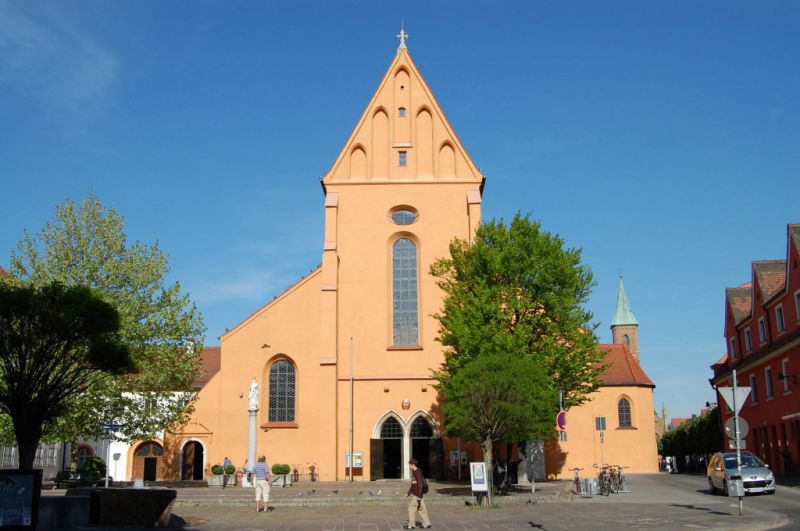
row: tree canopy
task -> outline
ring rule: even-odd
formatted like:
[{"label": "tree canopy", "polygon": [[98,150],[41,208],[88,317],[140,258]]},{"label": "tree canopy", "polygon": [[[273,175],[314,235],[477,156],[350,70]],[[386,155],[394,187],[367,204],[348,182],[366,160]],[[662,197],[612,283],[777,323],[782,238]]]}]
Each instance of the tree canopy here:
[{"label": "tree canopy", "polygon": [[[451,377],[443,378],[437,388],[441,397],[445,428],[448,433],[481,442],[487,469],[491,470],[494,441],[511,442],[536,438],[548,438],[552,435],[555,415],[558,410],[558,394],[552,387],[545,372],[534,358],[496,352],[483,354],[463,367]],[[490,489],[490,505],[492,502],[492,494]]]},{"label": "tree canopy", "polygon": [[542,366],[551,380],[553,389],[564,389],[564,407],[579,405],[599,386],[604,353],[597,350],[597,339],[591,313],[584,306],[594,285],[591,269],[582,263],[580,249],[566,248],[562,239],[543,230],[540,224],[518,213],[507,227],[502,221],[491,221],[479,226],[473,243],[457,239],[450,244],[450,257],[437,260],[430,268],[445,296],[443,311],[435,316],[440,323],[438,340],[446,347],[445,360],[438,373],[440,381],[455,374],[472,361],[488,353],[506,353],[511,356],[531,356]]},{"label": "tree canopy", "polygon": [[706,455],[721,451],[723,443],[719,413],[719,407],[715,407],[703,415],[693,418],[674,429],[666,432],[662,437],[661,442],[664,455],[668,455],[678,457],[678,463],[684,463],[683,457],[690,455]]},{"label": "tree canopy", "polygon": [[123,374],[134,369],[129,350],[119,336],[119,315],[113,307],[90,289],[80,286],[67,287],[57,282],[40,287],[20,286],[0,282],[0,410],[10,418],[20,452],[19,469],[32,469],[36,451],[44,427],[72,404],[72,399],[86,392],[107,374]]},{"label": "tree canopy", "polygon": [[132,440],[150,437],[159,431],[183,422],[194,395],[193,384],[199,369],[198,355],[205,329],[200,314],[178,282],[167,283],[168,259],[156,244],[128,243],[122,218],[114,208],[105,208],[97,197],[90,194],[80,205],[69,200],[57,207],[55,215],[35,236],[26,232],[11,257],[10,272],[17,280],[29,285],[40,286],[56,281],[69,285],[85,285],[95,290],[118,311],[120,318],[120,338],[129,347],[138,371],[133,374],[96,379],[87,391],[75,397],[70,408],[48,425],[47,435],[56,440],[73,440],[79,436],[98,436],[103,422],[123,425],[124,438]]}]

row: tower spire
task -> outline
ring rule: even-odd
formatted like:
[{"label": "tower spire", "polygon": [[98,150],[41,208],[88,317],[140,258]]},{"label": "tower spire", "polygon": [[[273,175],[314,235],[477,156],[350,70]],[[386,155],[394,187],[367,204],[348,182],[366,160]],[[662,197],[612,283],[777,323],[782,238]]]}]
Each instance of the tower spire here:
[{"label": "tower spire", "polygon": [[622,272],[619,275],[619,284],[616,311],[611,326],[620,325],[639,325],[633,313],[625,291]]}]

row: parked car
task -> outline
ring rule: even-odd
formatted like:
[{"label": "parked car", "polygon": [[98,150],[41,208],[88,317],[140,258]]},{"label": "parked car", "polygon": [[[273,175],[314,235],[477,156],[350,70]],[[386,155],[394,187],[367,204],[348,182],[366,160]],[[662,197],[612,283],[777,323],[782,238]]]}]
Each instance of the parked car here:
[{"label": "parked car", "polygon": [[[776,485],[774,475],[767,465],[761,461],[758,457],[747,451],[741,451],[741,473],[745,494],[764,493],[771,494],[775,493]],[[729,452],[721,453],[717,452],[710,460],[707,470],[709,487],[712,493],[720,490],[727,495],[727,485],[731,477],[738,475],[737,468],[736,452]]]}]

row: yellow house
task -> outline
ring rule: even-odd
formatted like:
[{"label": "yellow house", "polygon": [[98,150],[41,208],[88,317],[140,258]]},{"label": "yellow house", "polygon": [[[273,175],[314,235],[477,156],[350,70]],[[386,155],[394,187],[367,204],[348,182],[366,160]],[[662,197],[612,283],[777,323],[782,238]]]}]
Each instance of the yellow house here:
[{"label": "yellow house", "polygon": [[[442,346],[435,340],[439,324],[432,316],[441,308],[442,294],[428,271],[434,260],[449,254],[448,245],[455,238],[471,240],[480,221],[484,178],[471,159],[409,55],[403,33],[397,53],[349,138],[322,180],[325,220],[321,265],[221,337],[220,350],[207,350],[205,363],[213,368],[201,388],[192,421],[163,440],[131,447],[127,460],[129,477],[148,471],[158,479],[203,479],[211,466],[227,457],[240,466],[253,455],[266,455],[268,463],[288,463],[306,472],[311,464],[322,481],[348,477],[347,454],[352,438],[354,477],[358,480],[410,477],[408,459],[415,456],[427,477],[440,478],[452,471],[449,457],[459,442],[442,438],[436,417],[437,398],[430,372],[444,360]],[[652,425],[652,388],[647,406],[636,390],[627,391],[637,413],[649,410]],[[255,453],[248,451],[251,411],[256,424]],[[465,445],[470,459],[482,459],[477,445]],[[259,392],[250,391],[254,378]]]}]

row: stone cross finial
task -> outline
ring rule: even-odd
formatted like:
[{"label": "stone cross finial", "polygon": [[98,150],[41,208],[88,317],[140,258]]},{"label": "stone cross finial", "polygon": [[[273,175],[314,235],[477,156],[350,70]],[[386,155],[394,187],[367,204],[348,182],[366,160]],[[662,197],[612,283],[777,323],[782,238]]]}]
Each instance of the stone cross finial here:
[{"label": "stone cross finial", "polygon": [[398,49],[405,49],[407,48],[405,42],[409,35],[406,33],[401,24],[401,31],[396,37],[400,42]]}]

